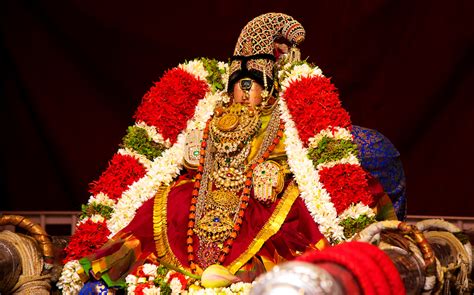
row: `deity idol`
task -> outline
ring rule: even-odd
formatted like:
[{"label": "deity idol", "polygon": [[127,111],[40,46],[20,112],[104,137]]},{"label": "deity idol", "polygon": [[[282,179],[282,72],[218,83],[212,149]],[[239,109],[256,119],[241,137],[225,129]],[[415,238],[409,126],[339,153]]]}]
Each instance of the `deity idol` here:
[{"label": "deity idol", "polygon": [[[67,250],[68,256],[65,272],[78,268],[84,280],[101,279],[110,287],[125,288],[126,277],[150,263],[193,276],[200,275],[207,269],[216,265],[222,266],[242,281],[249,282],[278,263],[292,259],[309,250],[320,249],[347,239],[375,220],[396,218],[391,201],[378,181],[362,167],[360,158],[367,158],[369,137],[378,134],[359,127],[354,131],[348,114],[341,106],[336,89],[317,67],[301,59],[297,46],[306,38],[302,25],[287,14],[269,13],[253,19],[242,30],[229,64],[203,58],[188,62],[168,71],[145,96],[136,113],[136,124],[129,128],[122,147],[112,160],[108,168],[92,186],[93,196],[84,210],[87,216],[80,224]],[[94,247],[89,245],[94,236]]]}]

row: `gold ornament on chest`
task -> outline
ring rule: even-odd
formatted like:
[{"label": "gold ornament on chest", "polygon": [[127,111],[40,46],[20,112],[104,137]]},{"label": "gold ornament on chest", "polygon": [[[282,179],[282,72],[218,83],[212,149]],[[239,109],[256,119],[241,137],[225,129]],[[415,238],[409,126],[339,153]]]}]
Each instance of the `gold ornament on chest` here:
[{"label": "gold ornament on chest", "polygon": [[231,113],[227,113],[220,118],[217,123],[217,128],[222,131],[226,132],[234,130],[239,124],[239,117],[235,114]]},{"label": "gold ornament on chest", "polygon": [[211,174],[211,178],[217,188],[236,192],[242,189],[245,183],[246,160],[249,154],[251,141],[260,128],[261,125],[258,112],[250,107],[236,103],[225,109],[221,108],[216,110],[216,116],[212,119],[210,127],[210,133],[213,145],[216,149],[214,166]]},{"label": "gold ornament on chest", "polygon": [[216,190],[209,193],[206,206],[205,207],[205,212],[201,219],[197,223],[194,232],[199,236],[201,240],[208,242],[213,242],[222,243],[227,239],[234,226],[234,219],[236,211],[238,208],[240,203],[240,199],[235,192],[220,190]]}]

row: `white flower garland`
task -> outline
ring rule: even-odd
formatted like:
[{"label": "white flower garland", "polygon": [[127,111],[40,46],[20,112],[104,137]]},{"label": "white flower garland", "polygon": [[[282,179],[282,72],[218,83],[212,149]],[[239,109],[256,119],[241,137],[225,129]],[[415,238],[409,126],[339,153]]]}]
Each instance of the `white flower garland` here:
[{"label": "white flower garland", "polygon": [[282,70],[279,71],[278,75],[280,82],[281,80],[282,91],[286,90],[292,82],[300,79],[306,77],[323,76],[322,70],[317,67],[311,67],[308,63],[304,62],[302,64],[296,65],[289,63],[284,66]]},{"label": "white flower garland", "polygon": [[[359,216],[365,214],[372,217],[374,214],[373,210],[361,203],[356,204],[351,206],[338,216],[329,194],[319,180],[319,171],[323,168],[329,168],[339,164],[351,164],[360,165],[360,161],[355,155],[351,154],[344,158],[338,160],[320,164],[315,169],[312,161],[308,157],[308,151],[303,145],[300,139],[294,122],[292,119],[286,104],[284,95],[288,87],[294,82],[305,77],[323,76],[322,71],[317,67],[312,67],[305,62],[303,64],[297,65],[286,64],[278,74],[282,80],[279,104],[281,113],[281,117],[285,124],[286,148],[290,169],[293,173],[300,190],[300,195],[312,217],[319,226],[320,231],[331,241],[336,242],[341,241],[345,239],[342,226],[340,226],[340,222],[350,216]],[[337,139],[353,140],[353,136],[348,129],[339,127],[329,127],[309,139],[309,147],[316,147],[323,137],[327,137]]]},{"label": "white flower garland", "polygon": [[[284,93],[291,83],[305,77],[322,76],[321,70],[304,63],[296,66],[286,65],[278,74],[279,78],[283,78],[279,104],[282,119],[285,125],[285,147],[288,158],[288,163],[300,188],[300,195],[312,217],[319,226],[320,231],[330,240],[335,242],[344,240],[343,228],[339,225],[340,221],[350,217],[355,218],[361,215],[373,216],[373,210],[362,204],[352,204],[339,217],[329,195],[319,180],[318,170],[340,164],[347,163],[360,165],[359,160],[352,154],[340,160],[321,164],[315,169],[311,160],[307,157],[308,151],[301,141],[284,99]],[[164,140],[162,135],[157,132],[155,127],[149,126],[143,122],[137,122],[135,126],[145,129],[149,137],[154,141],[169,147],[161,156],[151,161],[127,149],[120,149],[117,153],[134,156],[148,170],[145,176],[133,183],[115,203],[106,194],[100,193],[90,198],[88,204],[97,203],[113,207],[112,217],[107,222],[107,226],[112,236],[129,224],[134,217],[137,209],[146,201],[153,197],[162,184],[169,184],[179,174],[183,164],[185,139],[185,134],[193,129],[203,130],[207,121],[213,113],[216,103],[226,97],[222,92],[213,93],[209,91],[204,98],[198,102],[193,118],[188,121],[186,129],[178,135],[176,143],[171,146],[169,140]],[[76,259],[66,264],[58,284],[65,294],[77,294],[82,285],[78,277],[71,274],[81,267]],[[310,147],[315,147],[324,136],[332,138],[352,140],[353,136],[348,129],[336,127],[323,130],[309,140]],[[200,60],[194,60],[177,66],[204,81],[209,74]],[[226,294],[246,294],[250,289],[251,284],[234,285],[217,291]],[[190,290],[190,294],[216,294],[214,290],[202,289],[195,292]],[[218,62],[218,68],[228,70],[227,63]],[[94,215],[90,219],[96,223],[104,220]],[[148,290],[152,293],[157,290]]]},{"label": "white flower garland", "polygon": [[342,140],[353,140],[353,136],[352,134],[348,129],[339,127],[330,127],[320,131],[319,133],[312,137],[308,139],[308,145],[310,148],[313,147],[317,147],[320,141],[325,137]]},{"label": "white flower garland", "polygon": [[334,240],[338,241],[344,239],[343,230],[339,223],[336,210],[330,199],[330,196],[319,181],[319,176],[313,165],[312,161],[307,156],[308,152],[299,138],[295,124],[292,119],[283,97],[281,94],[279,102],[281,117],[285,124],[285,149],[287,153],[289,166],[294,175],[300,191],[300,196],[304,201],[309,212],[315,221],[319,226],[320,231],[330,240]]},{"label": "white flower garland", "polygon": [[[153,197],[161,184],[169,184],[179,173],[183,163],[185,136],[186,132],[196,128],[200,130],[204,129],[205,124],[212,114],[216,104],[223,96],[221,92],[213,93],[209,91],[204,98],[198,102],[193,118],[188,121],[186,130],[178,135],[176,143],[170,147],[170,140],[164,140],[162,135],[157,132],[155,126],[149,126],[143,122],[137,122],[135,126],[145,129],[149,137],[154,141],[170,148],[164,151],[162,155],[151,161],[149,165],[144,165],[148,170],[146,175],[132,184],[115,203],[106,194],[102,193],[90,197],[88,204],[96,203],[112,207],[114,210],[111,217],[107,222],[107,226],[110,232],[109,238],[128,225],[130,221],[134,218],[136,211],[143,203]],[[77,294],[83,286],[77,273],[81,266],[77,260],[72,260],[65,265],[60,279],[57,284],[59,288],[62,288],[64,294]],[[195,60],[178,66],[180,68],[205,81],[209,73],[205,70],[202,61]],[[81,223],[90,219],[94,222],[104,221],[95,215],[94,217],[84,219]],[[130,154],[125,150],[120,148],[119,153],[126,154]],[[219,67],[227,68],[225,65],[220,64]],[[134,153],[134,157],[140,160]]]},{"label": "white flower garland", "polygon": [[106,221],[104,220],[106,219],[99,214],[95,214],[93,215],[85,218],[79,221],[76,226],[78,227],[79,226],[82,224],[83,224],[90,220],[91,221],[94,223],[98,223]]},{"label": "white flower garland", "polygon": [[[114,211],[111,217],[107,222],[107,226],[111,233],[110,238],[127,225],[134,217],[137,209],[146,201],[153,197],[161,185],[171,183],[175,177],[179,174],[183,164],[185,141],[185,133],[194,129],[203,130],[207,121],[212,114],[215,106],[222,96],[221,92],[215,93],[208,92],[205,97],[198,102],[193,118],[188,121],[186,130],[179,134],[176,143],[170,148],[164,151],[162,155],[158,157],[152,162],[146,175],[132,184],[122,195],[114,207]],[[202,62],[198,60],[194,60],[178,67],[187,71],[205,81],[208,74]]]},{"label": "white flower garland", "polygon": [[58,288],[62,290],[62,294],[69,295],[78,294],[83,286],[83,284],[77,272],[82,268],[80,264],[77,260],[71,260],[64,265],[63,270],[59,279],[57,283]]},{"label": "white flower garland", "polygon": [[182,69],[195,76],[204,81],[208,81],[206,79],[209,75],[202,61],[198,59],[196,59],[179,65],[178,68]]},{"label": "white flower garland", "polygon": [[237,295],[235,294],[241,295],[245,295],[250,294],[250,292],[252,285],[251,283],[238,282],[233,284],[228,287],[222,288],[213,288],[193,289],[189,289],[188,292],[189,295]]},{"label": "white flower garland", "polygon": [[375,215],[374,211],[368,206],[361,203],[356,203],[358,204],[351,204],[344,212],[340,214],[339,218],[342,220],[349,218],[357,219],[358,217],[362,215],[366,215],[368,217],[374,217]]},{"label": "white flower garland", "polygon": [[360,161],[359,160],[354,154],[350,153],[349,155],[341,159],[333,161],[317,164],[316,170],[320,171],[321,170],[324,168],[331,168],[335,166],[335,165],[344,164],[360,165]]},{"label": "white flower garland", "polygon": [[109,198],[107,194],[101,192],[94,196],[91,196],[89,199],[88,203],[89,205],[96,204],[100,204],[106,206],[113,207],[115,203],[115,201]]},{"label": "white flower garland", "polygon": [[135,123],[135,126],[144,129],[147,133],[148,137],[149,137],[155,142],[163,145],[167,148],[171,147],[171,143],[169,139],[164,140],[163,136],[157,131],[155,126],[150,126],[145,123],[146,122],[140,121]]},{"label": "white flower garland", "polygon": [[129,148],[125,147],[126,148],[120,148],[117,152],[118,154],[123,155],[129,156],[135,158],[141,165],[145,167],[146,171],[147,170],[151,169],[152,161],[150,160],[145,156],[136,152],[133,150]]}]

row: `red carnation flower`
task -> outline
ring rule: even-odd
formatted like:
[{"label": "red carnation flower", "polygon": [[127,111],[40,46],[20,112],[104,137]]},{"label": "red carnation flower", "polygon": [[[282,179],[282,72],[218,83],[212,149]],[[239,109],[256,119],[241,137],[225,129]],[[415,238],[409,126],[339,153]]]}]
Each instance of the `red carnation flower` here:
[{"label": "red carnation flower", "polygon": [[65,248],[66,256],[63,262],[66,263],[71,260],[76,260],[84,257],[95,252],[98,249],[107,242],[110,232],[107,227],[105,221],[96,223],[89,219],[83,223],[79,224],[67,247]]},{"label": "red carnation flower", "polygon": [[305,78],[292,82],[285,92],[284,96],[287,102],[288,108],[298,130],[299,136],[306,147],[308,139],[323,130],[329,127],[333,127],[351,128],[351,123],[349,115],[342,107],[338,95],[337,90],[328,78],[320,76]]},{"label": "red carnation flower", "polygon": [[199,99],[203,98],[209,90],[209,88],[206,82],[196,78],[189,73],[179,68],[175,68],[166,72],[164,76],[145,95],[135,115],[136,121],[143,121],[149,125],[155,126],[165,139],[169,139],[173,143],[175,143],[178,135],[186,126],[187,121],[193,116],[195,108]]},{"label": "red carnation flower", "polygon": [[109,198],[115,200],[121,197],[121,194],[133,183],[144,176],[146,172],[145,168],[134,158],[132,156],[116,154],[109,163],[109,166],[100,177],[99,179],[91,184],[90,192],[95,195],[101,192],[107,194]]},{"label": "red carnation flower", "polygon": [[346,209],[352,204],[360,202],[371,207],[373,206],[375,201],[369,189],[367,174],[359,165],[347,164],[339,164],[329,168],[324,168],[319,172],[320,180],[324,187],[328,192],[335,207],[338,214],[342,213]]}]

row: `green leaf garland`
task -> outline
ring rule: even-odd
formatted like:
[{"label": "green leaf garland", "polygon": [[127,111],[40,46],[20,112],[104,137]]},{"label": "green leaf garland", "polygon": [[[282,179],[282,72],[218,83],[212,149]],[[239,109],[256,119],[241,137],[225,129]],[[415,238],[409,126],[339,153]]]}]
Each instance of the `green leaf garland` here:
[{"label": "green leaf garland", "polygon": [[153,141],[148,135],[146,130],[142,128],[135,126],[130,126],[127,131],[127,135],[123,139],[123,146],[131,149],[140,154],[145,156],[147,159],[152,160],[161,155],[165,148],[164,146],[160,144]]},{"label": "green leaf garland", "polygon": [[349,217],[340,222],[340,224],[343,228],[344,235],[347,239],[351,237],[365,228],[376,221],[375,217],[369,217],[366,215],[361,215],[356,219]]},{"label": "green leaf garland", "polygon": [[325,136],[319,141],[317,147],[309,148],[308,156],[312,160],[315,167],[320,164],[334,161],[339,160],[346,157],[350,155],[350,154],[357,155],[358,151],[357,145],[350,140],[340,139],[336,139]]},{"label": "green leaf garland", "polygon": [[91,203],[86,205],[84,203],[81,207],[82,214],[80,218],[83,219],[87,217],[91,217],[93,215],[98,214],[108,220],[111,216],[113,212],[114,211],[112,207],[105,205],[97,203]]},{"label": "green leaf garland", "polygon": [[214,92],[218,90],[224,90],[224,81],[223,76],[225,73],[224,69],[220,69],[218,66],[218,61],[214,59],[202,58],[201,59],[202,64],[203,62],[204,67],[209,74],[206,78],[207,82],[211,85],[211,91]]}]

